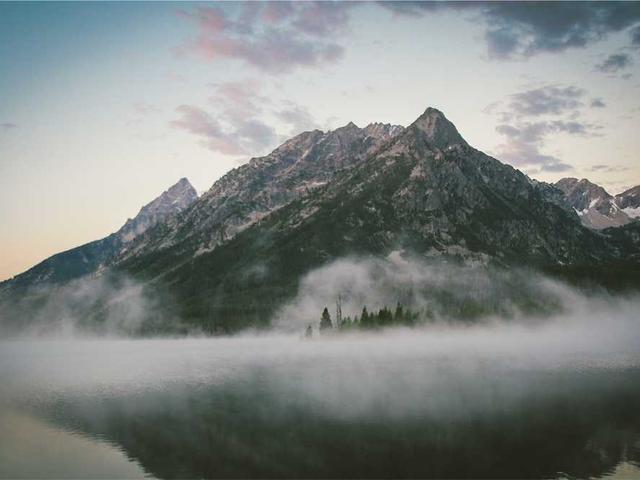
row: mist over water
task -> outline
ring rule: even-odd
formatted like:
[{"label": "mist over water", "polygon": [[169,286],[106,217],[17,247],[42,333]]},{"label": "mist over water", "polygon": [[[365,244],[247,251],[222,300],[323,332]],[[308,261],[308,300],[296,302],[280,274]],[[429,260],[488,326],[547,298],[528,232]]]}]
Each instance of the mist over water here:
[{"label": "mist over water", "polygon": [[[579,290],[532,272],[418,265],[393,257],[384,261],[348,259],[315,271],[305,278],[297,296],[276,315],[273,331],[216,338],[201,337],[140,339],[41,336],[0,342],[0,410],[5,418],[27,418],[18,425],[42,425],[111,452],[113,476],[133,476],[131,461],[139,472],[163,478],[242,477],[439,477],[597,477],[622,470],[637,475],[640,458],[640,346],[640,299]],[[419,327],[316,335],[311,340],[301,336],[307,323],[317,324],[323,306],[332,306],[338,293],[343,294],[345,315],[359,312],[364,303],[371,309],[394,305],[399,300],[415,309],[430,308],[435,320]],[[28,455],[31,450],[11,448],[24,437],[14,421],[13,428],[0,432],[0,452],[24,452],[44,476],[56,457],[59,476],[73,476],[71,457]],[[446,307],[467,302],[489,305],[476,320],[453,321]],[[14,471],[0,470],[0,476],[13,477],[25,475],[24,463],[12,462]]]}]

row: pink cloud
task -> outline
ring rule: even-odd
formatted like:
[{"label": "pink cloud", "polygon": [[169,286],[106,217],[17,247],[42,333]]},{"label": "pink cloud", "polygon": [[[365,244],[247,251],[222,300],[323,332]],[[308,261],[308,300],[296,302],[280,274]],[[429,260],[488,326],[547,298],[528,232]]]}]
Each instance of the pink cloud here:
[{"label": "pink cloud", "polygon": [[352,4],[301,2],[264,3],[250,2],[239,8],[233,8],[236,4],[214,7],[199,8],[191,12],[181,12],[181,16],[189,19],[197,25],[197,34],[176,50],[182,54],[194,54],[207,61],[216,61],[223,59],[240,61],[270,73],[282,73],[301,67],[317,66],[338,61],[342,57],[343,47],[334,41],[336,35],[347,30],[349,18],[348,11]]},{"label": "pink cloud", "polygon": [[209,85],[213,90],[207,109],[189,105],[183,105],[175,109],[179,117],[169,123],[172,127],[186,132],[198,138],[201,144],[208,149],[227,155],[263,155],[275,147],[279,137],[271,123],[274,118],[291,127],[291,134],[297,134],[302,131],[318,128],[317,122],[306,108],[293,102],[276,102],[263,92],[263,82],[252,79],[247,80],[224,82]]},{"label": "pink cloud", "polygon": [[170,125],[175,128],[183,130],[200,138],[203,145],[211,150],[216,151],[228,155],[237,155],[244,154],[244,151],[233,138],[224,132],[220,124],[205,111],[197,107],[189,105],[182,105],[177,107],[176,111],[181,117],[177,120],[170,121]]},{"label": "pink cloud", "polygon": [[262,19],[267,23],[274,24],[278,24],[284,21],[292,16],[295,12],[293,4],[290,2],[268,2],[265,7],[262,14]]}]

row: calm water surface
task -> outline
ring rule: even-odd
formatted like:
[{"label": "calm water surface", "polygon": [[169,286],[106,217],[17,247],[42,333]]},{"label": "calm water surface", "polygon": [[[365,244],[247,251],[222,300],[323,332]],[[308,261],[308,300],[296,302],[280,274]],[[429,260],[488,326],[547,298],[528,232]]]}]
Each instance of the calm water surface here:
[{"label": "calm water surface", "polygon": [[24,341],[0,342],[0,478],[64,477],[87,478],[317,477],[478,477],[582,478],[593,477],[640,478],[640,352],[630,343],[597,349],[598,341],[565,343],[552,334],[532,333],[526,329],[510,333],[480,332],[397,333],[381,336],[305,340],[295,337],[253,337],[220,339]]}]

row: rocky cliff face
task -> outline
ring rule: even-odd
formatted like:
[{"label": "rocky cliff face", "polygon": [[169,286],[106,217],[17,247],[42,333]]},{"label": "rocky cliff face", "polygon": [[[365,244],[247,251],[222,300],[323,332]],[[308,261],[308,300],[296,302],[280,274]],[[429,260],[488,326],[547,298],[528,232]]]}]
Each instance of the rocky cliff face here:
[{"label": "rocky cliff face", "polygon": [[631,218],[640,218],[640,185],[629,189],[620,194],[616,195],[615,200],[620,209]]},{"label": "rocky cliff face", "polygon": [[182,214],[144,235],[131,245],[122,256],[123,261],[174,247],[196,255],[208,252],[262,219],[270,213],[324,185],[353,167],[375,152],[383,144],[396,136],[404,129],[400,126],[385,124],[372,124],[362,129],[350,123],[343,127],[327,132],[317,130],[303,133],[286,142],[267,156],[252,159],[246,164],[233,170],[221,178],[198,201]]},{"label": "rocky cliff face", "polygon": [[[611,195],[602,187],[593,183],[586,179],[568,178],[563,178],[554,185],[565,193],[567,201],[576,211],[584,225],[590,228],[598,230],[611,227],[622,226],[632,221],[633,216],[628,215],[628,212],[633,212],[634,197],[632,189],[615,197]],[[640,195],[636,195],[636,202],[640,207]]]},{"label": "rocky cliff face", "polygon": [[166,220],[171,216],[181,212],[193,203],[199,197],[187,178],[182,178],[174,185],[150,203],[142,207],[138,214],[132,219],[128,219],[124,226],[116,232],[117,236],[125,243],[130,242],[153,226]]},{"label": "rocky cliff face", "polygon": [[[532,181],[524,174],[470,147],[441,112],[430,108],[400,135],[362,163],[321,190],[299,202],[305,206],[297,211],[289,211],[283,231],[292,232],[300,225],[309,225],[326,215],[328,204],[336,225],[322,228],[338,235],[350,229],[350,235],[361,236],[359,232],[364,229],[381,249],[404,247],[437,253],[456,252],[489,256],[523,263],[588,262],[606,258],[609,253],[602,239],[582,227],[576,214],[560,202],[547,185]],[[364,245],[372,242],[363,238]]]}]

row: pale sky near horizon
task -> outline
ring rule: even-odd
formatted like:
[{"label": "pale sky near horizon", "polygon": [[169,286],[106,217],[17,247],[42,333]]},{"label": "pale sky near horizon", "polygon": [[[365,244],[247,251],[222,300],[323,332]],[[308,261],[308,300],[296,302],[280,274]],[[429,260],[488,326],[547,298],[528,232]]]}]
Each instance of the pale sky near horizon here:
[{"label": "pale sky near horizon", "polygon": [[187,177],[200,193],[210,187],[220,176],[255,156],[266,154],[290,136],[312,128],[333,129],[352,121],[361,127],[375,121],[408,125],[430,105],[443,111],[470,144],[540,180],[555,181],[565,176],[586,177],[615,194],[640,183],[640,116],[640,3],[510,4],[316,3],[50,3],[0,3],[0,279],[12,277],[54,253],[106,236],[181,177]]}]

